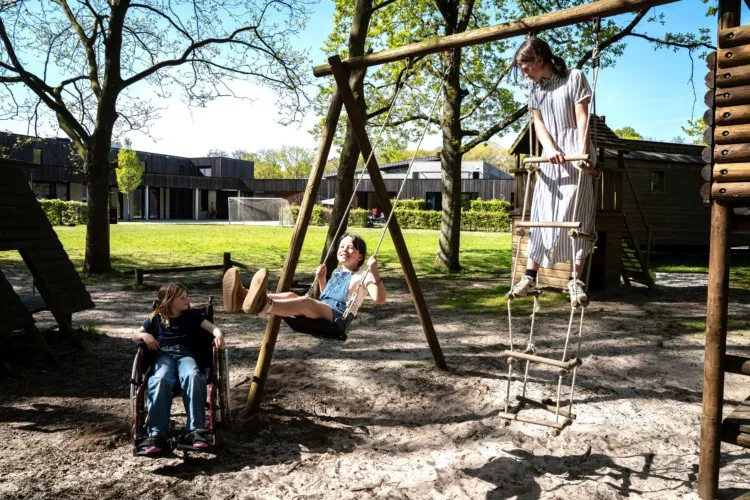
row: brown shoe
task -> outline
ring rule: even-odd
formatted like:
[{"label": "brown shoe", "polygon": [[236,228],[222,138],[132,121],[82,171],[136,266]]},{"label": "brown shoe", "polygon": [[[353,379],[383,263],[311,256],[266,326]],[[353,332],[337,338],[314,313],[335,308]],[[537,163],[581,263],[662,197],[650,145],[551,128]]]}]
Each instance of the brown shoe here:
[{"label": "brown shoe", "polygon": [[225,311],[230,313],[240,311],[244,300],[247,295],[247,290],[242,286],[239,271],[236,267],[231,267],[225,274],[223,278],[223,301]]},{"label": "brown shoe", "polygon": [[246,313],[256,315],[260,314],[263,310],[267,302],[267,295],[266,295],[268,279],[268,272],[266,268],[262,268],[255,273],[249,285],[249,289],[242,305],[242,310]]}]

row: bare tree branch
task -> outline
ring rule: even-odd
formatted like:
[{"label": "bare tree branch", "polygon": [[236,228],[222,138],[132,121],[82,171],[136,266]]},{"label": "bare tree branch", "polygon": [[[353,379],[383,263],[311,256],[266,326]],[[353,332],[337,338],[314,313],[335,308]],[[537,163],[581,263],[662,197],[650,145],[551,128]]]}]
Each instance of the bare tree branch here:
[{"label": "bare tree branch", "polygon": [[495,134],[513,124],[526,114],[528,110],[528,106],[524,105],[515,110],[513,113],[500,123],[496,124],[479,134],[472,140],[461,146],[460,150],[462,155],[478,145],[490,139]]}]

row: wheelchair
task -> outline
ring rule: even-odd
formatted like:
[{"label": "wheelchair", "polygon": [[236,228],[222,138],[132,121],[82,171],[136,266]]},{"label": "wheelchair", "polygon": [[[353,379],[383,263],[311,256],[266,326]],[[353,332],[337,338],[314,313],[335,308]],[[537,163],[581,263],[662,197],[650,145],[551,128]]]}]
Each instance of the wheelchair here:
[{"label": "wheelchair", "polygon": [[[209,332],[201,331],[203,335],[197,340],[194,355],[200,371],[206,378],[207,383],[206,422],[210,447],[197,449],[184,442],[181,435],[177,431],[174,420],[170,420],[169,449],[154,456],[171,455],[175,450],[187,451],[198,451],[214,453],[224,447],[225,441],[224,431],[230,423],[230,405],[228,393],[228,359],[226,349],[219,350],[213,343],[213,337]],[[147,430],[148,413],[147,408],[148,380],[153,371],[156,353],[149,350],[143,342],[139,342],[132,367],[130,382],[131,430],[134,456],[153,456],[144,454],[142,447],[143,441],[148,437]],[[214,313],[212,296],[206,306],[191,308],[213,324]],[[179,383],[173,389],[173,398],[181,395]],[[154,300],[152,309],[156,308],[158,302]]]}]

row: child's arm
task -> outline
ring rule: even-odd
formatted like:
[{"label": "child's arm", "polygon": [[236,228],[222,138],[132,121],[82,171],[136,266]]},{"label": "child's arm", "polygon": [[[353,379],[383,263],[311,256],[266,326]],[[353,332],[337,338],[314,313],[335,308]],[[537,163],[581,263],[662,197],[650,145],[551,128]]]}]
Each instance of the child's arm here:
[{"label": "child's arm", "polygon": [[386,295],[385,288],[379,273],[377,259],[373,254],[368,261],[369,273],[373,280],[374,281],[368,281],[366,285],[368,292],[373,301],[380,305],[386,301]]},{"label": "child's arm", "polygon": [[144,342],[148,348],[153,351],[157,351],[160,347],[158,341],[149,333],[142,326],[134,332],[131,338],[134,342]]},{"label": "child's arm", "polygon": [[225,346],[224,338],[222,333],[220,329],[215,325],[207,320],[204,319],[201,324],[201,328],[213,334],[214,339],[214,343],[219,349],[223,349]]}]

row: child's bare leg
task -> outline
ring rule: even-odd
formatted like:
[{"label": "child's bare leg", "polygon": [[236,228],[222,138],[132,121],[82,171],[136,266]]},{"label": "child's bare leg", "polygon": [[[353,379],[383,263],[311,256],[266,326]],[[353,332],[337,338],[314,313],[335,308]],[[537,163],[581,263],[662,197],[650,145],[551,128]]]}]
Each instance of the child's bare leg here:
[{"label": "child's bare leg", "polygon": [[323,318],[333,321],[333,313],[331,309],[327,304],[305,296],[301,297],[297,296],[292,298],[273,299],[272,305],[268,313],[279,316],[286,317],[299,315],[303,315],[309,318]]},{"label": "child's bare leg", "polygon": [[288,299],[297,298],[300,296],[299,295],[293,292],[289,291],[287,292],[267,293],[268,298],[269,298],[274,301],[284,299]]}]

